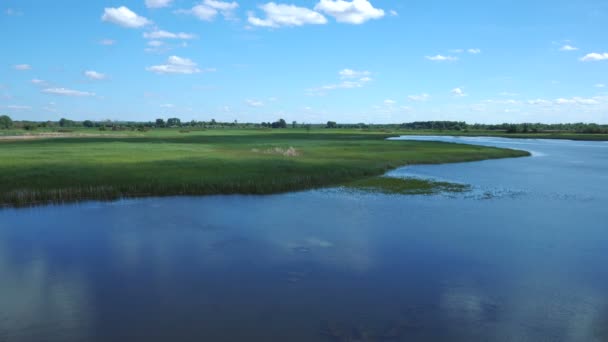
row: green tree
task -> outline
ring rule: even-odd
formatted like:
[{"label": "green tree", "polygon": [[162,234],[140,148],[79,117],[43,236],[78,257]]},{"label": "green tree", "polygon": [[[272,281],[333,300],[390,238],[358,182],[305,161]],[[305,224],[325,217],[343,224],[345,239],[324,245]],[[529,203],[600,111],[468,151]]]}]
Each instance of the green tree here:
[{"label": "green tree", "polygon": [[165,123],[163,119],[156,119],[155,125],[157,128],[161,128],[165,127]]},{"label": "green tree", "polygon": [[63,118],[61,118],[59,122],[59,126],[62,127],[71,127],[75,126],[75,125],[74,121]]},{"label": "green tree", "polygon": [[328,121],[326,125],[326,128],[331,128],[329,129],[337,128],[337,123],[333,121]]},{"label": "green tree", "polygon": [[94,127],[94,123],[93,122],[89,120],[85,120],[83,123],[83,126],[89,128]]},{"label": "green tree", "polygon": [[292,123],[292,128],[297,128],[297,123],[298,122],[294,121]]},{"label": "green tree", "polygon": [[13,123],[12,119],[8,116],[7,115],[4,115],[0,116],[0,129],[8,129],[12,128],[13,124]]},{"label": "green tree", "polygon": [[181,125],[181,120],[178,118],[169,118],[167,121],[167,126],[170,127],[180,127]]},{"label": "green tree", "polygon": [[280,120],[272,123],[272,128],[287,128],[287,124],[285,120],[283,119],[278,119]]}]

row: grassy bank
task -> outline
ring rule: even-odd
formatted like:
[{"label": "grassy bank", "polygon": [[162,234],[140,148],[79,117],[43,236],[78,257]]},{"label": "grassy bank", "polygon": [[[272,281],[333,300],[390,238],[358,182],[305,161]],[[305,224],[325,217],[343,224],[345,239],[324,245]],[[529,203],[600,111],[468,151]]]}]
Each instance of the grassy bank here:
[{"label": "grassy bank", "polygon": [[145,133],[130,133],[125,136],[107,134],[97,137],[90,136],[59,137],[30,140],[0,140],[0,204],[4,206],[19,206],[48,203],[59,203],[89,199],[106,200],[127,197],[221,194],[267,194],[338,185],[380,175],[389,170],[402,165],[473,161],[486,159],[525,156],[527,152],[477,146],[429,142],[401,141],[387,141],[388,133],[342,131],[252,130],[218,130],[181,132],[177,130],[155,130]]}]

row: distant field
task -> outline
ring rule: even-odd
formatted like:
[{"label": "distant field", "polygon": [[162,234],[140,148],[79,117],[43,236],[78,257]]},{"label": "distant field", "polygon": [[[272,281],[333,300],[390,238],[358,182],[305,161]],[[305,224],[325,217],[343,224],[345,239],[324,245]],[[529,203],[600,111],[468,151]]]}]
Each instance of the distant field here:
[{"label": "distant field", "polygon": [[486,147],[433,142],[389,141],[384,139],[395,134],[346,130],[314,130],[310,132],[292,129],[280,130],[205,130],[188,132],[170,129],[152,130],[148,132],[101,132],[94,130],[80,129],[60,137],[18,140],[0,140],[0,204],[11,206],[65,202],[89,199],[114,199],[124,197],[221,194],[266,194],[340,185],[380,175],[395,167],[412,164],[461,162],[497,158],[527,156],[527,152]]}]

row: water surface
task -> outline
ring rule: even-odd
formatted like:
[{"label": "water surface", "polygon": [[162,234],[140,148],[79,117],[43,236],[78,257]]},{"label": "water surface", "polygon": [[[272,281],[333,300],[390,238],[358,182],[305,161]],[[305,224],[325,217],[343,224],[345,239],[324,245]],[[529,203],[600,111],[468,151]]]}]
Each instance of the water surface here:
[{"label": "water surface", "polygon": [[330,326],[342,332],[343,338],[369,336],[370,341],[608,341],[608,143],[547,140],[515,140],[492,138],[408,137],[516,148],[533,152],[533,157],[458,164],[405,167],[389,173],[394,177],[423,177],[472,184],[472,192],[457,195],[409,196],[354,193],[335,189],[268,196],[230,196],[158,198],[6,210],[0,211],[0,341],[322,341],[340,341],[323,334]]}]

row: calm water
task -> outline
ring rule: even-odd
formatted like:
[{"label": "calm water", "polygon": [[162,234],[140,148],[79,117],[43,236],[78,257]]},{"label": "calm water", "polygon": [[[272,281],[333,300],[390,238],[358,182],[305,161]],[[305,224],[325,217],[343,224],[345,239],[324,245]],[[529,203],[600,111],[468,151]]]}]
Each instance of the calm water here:
[{"label": "calm water", "polygon": [[[472,184],[474,191],[460,195],[414,196],[389,196],[326,190],[264,197],[242,196],[148,199],[0,211],[0,341],[304,341],[608,341],[608,143],[474,138],[434,138],[445,140],[532,150],[534,157],[460,164],[408,167],[391,172],[390,176],[419,176]],[[323,330],[342,330],[342,339],[323,336]]]}]

